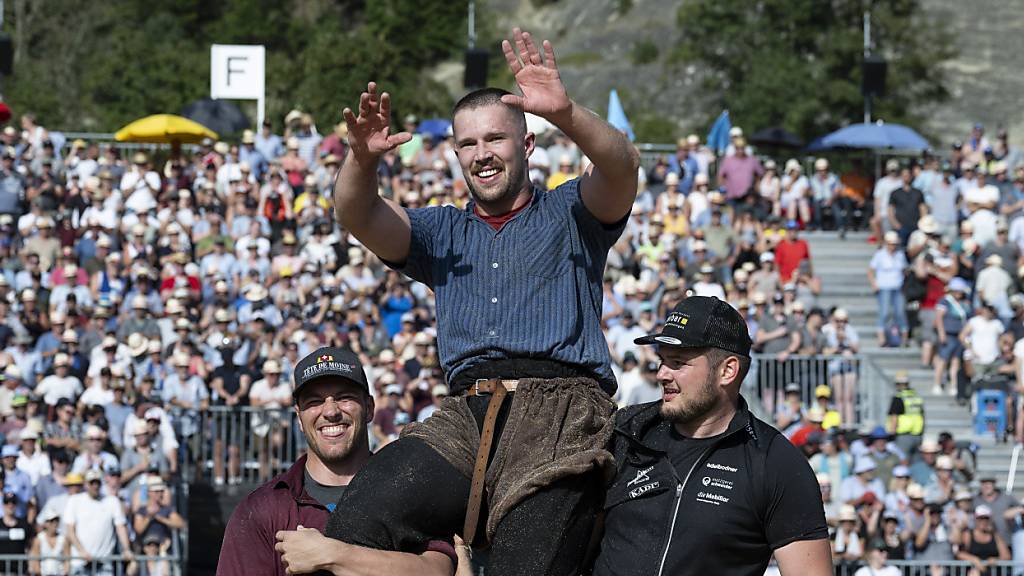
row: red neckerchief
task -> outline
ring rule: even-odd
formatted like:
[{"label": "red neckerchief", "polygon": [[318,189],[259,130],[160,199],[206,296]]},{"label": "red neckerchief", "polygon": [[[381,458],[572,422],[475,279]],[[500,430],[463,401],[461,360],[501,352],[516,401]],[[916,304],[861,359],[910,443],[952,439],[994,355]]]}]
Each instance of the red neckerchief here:
[{"label": "red neckerchief", "polygon": [[510,220],[517,214],[529,206],[531,202],[525,202],[522,206],[504,214],[496,216],[489,216],[481,213],[478,207],[475,204],[473,208],[475,214],[482,219],[496,231],[500,231],[503,225]]}]

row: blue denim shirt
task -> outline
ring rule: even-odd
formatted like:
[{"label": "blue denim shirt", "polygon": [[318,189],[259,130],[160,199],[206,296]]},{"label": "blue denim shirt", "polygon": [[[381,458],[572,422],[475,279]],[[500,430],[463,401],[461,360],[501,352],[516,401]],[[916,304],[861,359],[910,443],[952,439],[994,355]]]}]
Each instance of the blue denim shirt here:
[{"label": "blue denim shirt", "polygon": [[610,394],[616,389],[607,345],[600,326],[602,307],[602,279],[608,250],[621,235],[629,215],[613,225],[602,224],[582,204],[579,179],[573,179],[550,191],[535,188],[529,206],[514,216],[497,232],[474,212],[473,201],[462,211],[452,206],[407,209],[412,231],[408,261],[394,267],[434,290],[436,299],[439,360],[450,382],[462,371],[483,361],[517,358],[547,358],[575,366],[592,374]]}]

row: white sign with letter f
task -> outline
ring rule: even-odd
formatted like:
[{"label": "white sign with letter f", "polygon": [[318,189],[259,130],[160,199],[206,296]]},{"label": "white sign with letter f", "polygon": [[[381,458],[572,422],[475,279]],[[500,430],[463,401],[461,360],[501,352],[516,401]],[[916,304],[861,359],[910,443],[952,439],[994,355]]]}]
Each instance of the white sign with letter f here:
[{"label": "white sign with letter f", "polygon": [[265,89],[265,47],[260,45],[221,45],[213,44],[211,48],[211,99],[230,99],[257,100],[258,106],[257,127],[262,123],[264,115]]}]

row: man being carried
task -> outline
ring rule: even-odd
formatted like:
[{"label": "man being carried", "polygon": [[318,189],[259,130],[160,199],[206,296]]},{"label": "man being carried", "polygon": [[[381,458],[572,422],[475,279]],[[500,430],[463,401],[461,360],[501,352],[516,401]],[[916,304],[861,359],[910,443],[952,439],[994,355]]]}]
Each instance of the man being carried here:
[{"label": "man being carried", "polygon": [[[405,209],[377,195],[377,167],[382,154],[411,139],[410,133],[389,134],[390,98],[372,83],[360,99],[358,114],[345,109],[351,150],[336,184],[335,203],[339,222],[384,261],[430,287],[436,293],[439,353],[452,393],[425,423],[409,426],[401,438],[378,453],[353,480],[327,525],[326,534],[354,544],[393,550],[417,550],[426,542],[460,534],[469,542],[492,541],[488,575],[576,574],[585,556],[611,456],[604,448],[610,435],[615,385],[600,324],[603,272],[607,253],[625,226],[637,190],[638,152],[620,132],[566,96],[549,42],[543,42],[543,55],[528,33],[514,29],[514,43],[503,42],[504,53],[523,96],[492,88],[472,92],[455,105],[453,120],[456,153],[474,199],[464,211],[453,207]],[[592,163],[582,175],[548,192],[530,186],[526,161],[534,150],[535,136],[526,129],[524,110],[546,118],[575,142]]]}]

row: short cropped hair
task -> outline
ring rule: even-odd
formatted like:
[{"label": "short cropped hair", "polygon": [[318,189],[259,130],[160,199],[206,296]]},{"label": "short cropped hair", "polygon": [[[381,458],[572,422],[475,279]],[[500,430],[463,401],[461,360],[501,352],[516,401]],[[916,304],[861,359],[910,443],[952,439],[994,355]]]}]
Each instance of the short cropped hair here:
[{"label": "short cropped hair", "polygon": [[513,94],[501,88],[488,87],[472,91],[461,98],[455,105],[452,111],[452,119],[462,110],[469,110],[485,106],[496,105],[500,105],[506,107],[513,115],[522,134],[527,133],[527,128],[525,115],[522,110],[514,106],[510,106],[501,100],[502,96]]},{"label": "short cropped hair", "polygon": [[747,356],[743,356],[738,354],[714,347],[709,347],[707,354],[709,369],[712,371],[716,370],[723,362],[731,356],[737,357],[739,361],[739,373],[735,382],[741,385],[749,370],[751,363],[751,358]]}]

